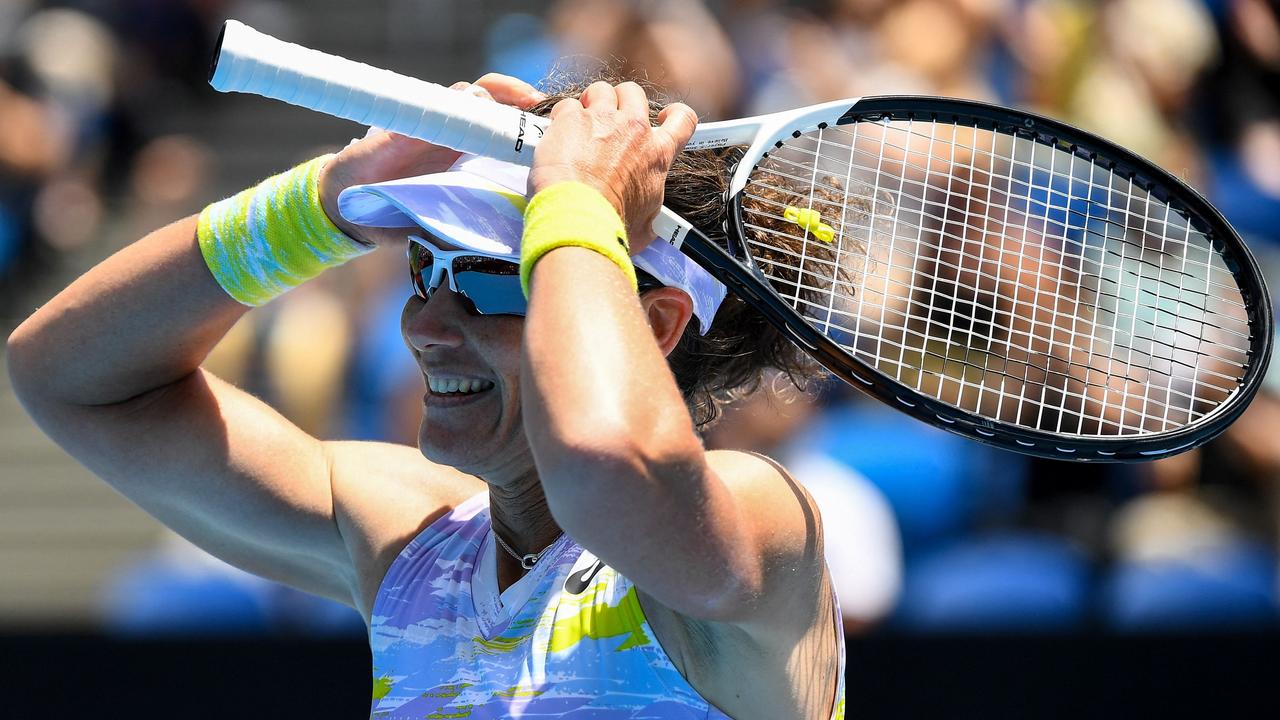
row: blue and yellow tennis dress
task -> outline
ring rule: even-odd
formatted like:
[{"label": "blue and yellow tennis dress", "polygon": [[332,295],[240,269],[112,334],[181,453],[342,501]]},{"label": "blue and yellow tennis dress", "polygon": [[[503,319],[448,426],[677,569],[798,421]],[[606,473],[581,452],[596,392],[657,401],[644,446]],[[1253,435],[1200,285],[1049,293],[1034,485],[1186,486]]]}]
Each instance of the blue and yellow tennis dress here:
[{"label": "blue and yellow tennis dress", "polygon": [[[708,703],[689,685],[659,645],[643,613],[633,585],[564,535],[548,548],[535,568],[500,596],[498,591],[487,494],[481,494],[458,506],[411,541],[391,565],[375,600],[369,633],[375,674],[371,717],[380,720],[550,718],[605,720],[644,718],[654,720],[727,720],[728,716]],[[844,717],[843,666],[833,719]]]}]

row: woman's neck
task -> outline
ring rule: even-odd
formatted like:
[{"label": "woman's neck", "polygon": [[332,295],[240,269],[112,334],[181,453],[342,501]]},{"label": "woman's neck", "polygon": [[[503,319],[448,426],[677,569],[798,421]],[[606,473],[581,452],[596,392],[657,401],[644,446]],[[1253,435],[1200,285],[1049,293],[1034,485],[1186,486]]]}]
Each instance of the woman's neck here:
[{"label": "woman's neck", "polygon": [[[539,554],[561,537],[562,531],[552,516],[540,484],[535,477],[514,484],[499,486],[490,485],[489,493],[491,521],[495,534],[518,555]],[[499,591],[503,591],[527,573],[519,560],[499,546],[496,550]]]}]

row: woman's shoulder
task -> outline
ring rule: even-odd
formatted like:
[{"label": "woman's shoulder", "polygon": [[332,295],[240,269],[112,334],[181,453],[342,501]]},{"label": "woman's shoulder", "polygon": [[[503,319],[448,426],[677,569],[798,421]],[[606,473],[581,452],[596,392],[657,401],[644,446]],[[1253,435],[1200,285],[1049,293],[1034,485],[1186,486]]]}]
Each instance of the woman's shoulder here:
[{"label": "woman's shoulder", "polygon": [[419,558],[428,553],[437,552],[446,545],[461,547],[475,546],[489,529],[490,525],[488,495],[484,491],[470,495],[424,527],[418,534],[408,541],[396,556],[394,563]]}]

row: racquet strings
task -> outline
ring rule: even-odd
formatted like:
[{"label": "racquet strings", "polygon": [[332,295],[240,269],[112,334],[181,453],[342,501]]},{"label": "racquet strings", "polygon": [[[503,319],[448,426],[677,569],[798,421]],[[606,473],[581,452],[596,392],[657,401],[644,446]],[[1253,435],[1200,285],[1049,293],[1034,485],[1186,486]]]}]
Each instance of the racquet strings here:
[{"label": "racquet strings", "polygon": [[747,249],[780,296],[814,326],[846,350],[902,385],[968,412],[1026,428],[1074,436],[1137,436],[1176,430],[1204,418],[1240,388],[1250,358],[1251,334],[1244,296],[1213,241],[1182,210],[1095,159],[1060,145],[972,126],[897,119],[827,127],[787,140],[757,164],[744,191],[742,216]]}]

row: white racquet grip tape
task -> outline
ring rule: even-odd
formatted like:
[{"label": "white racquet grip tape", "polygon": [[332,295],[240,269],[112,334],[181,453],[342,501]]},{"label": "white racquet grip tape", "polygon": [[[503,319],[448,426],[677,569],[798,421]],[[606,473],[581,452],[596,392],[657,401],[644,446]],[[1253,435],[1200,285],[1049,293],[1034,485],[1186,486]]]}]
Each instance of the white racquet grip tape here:
[{"label": "white racquet grip tape", "polygon": [[[233,19],[224,24],[209,76],[209,83],[219,92],[237,92],[258,95],[465,152],[531,167],[534,148],[550,121],[489,100],[274,38]],[[679,249],[691,225],[663,206],[654,222],[655,234]]]},{"label": "white racquet grip tape", "polygon": [[527,166],[532,165],[533,151],[547,123],[545,119],[476,96],[276,39],[235,20],[225,22],[209,76],[209,82],[217,91],[255,94],[454,149]]}]

